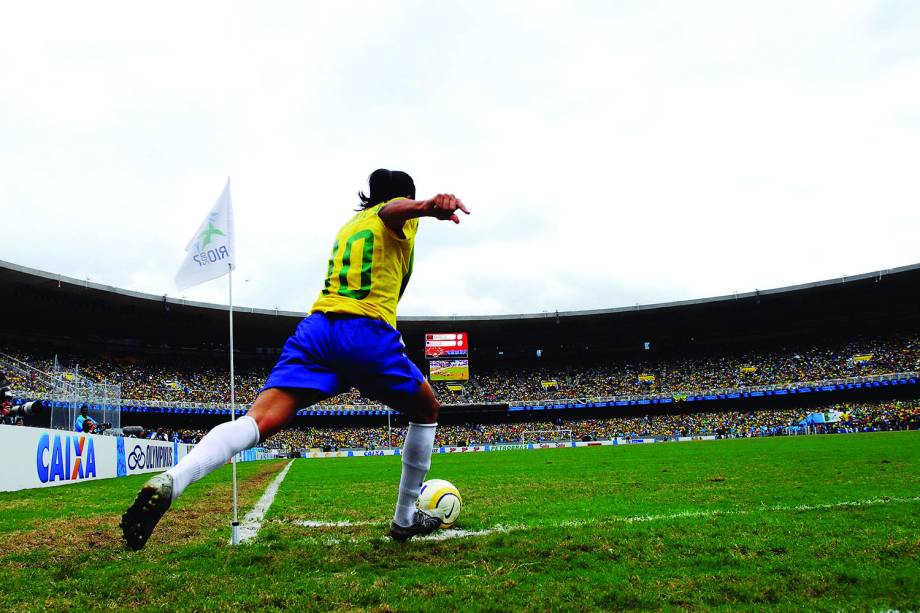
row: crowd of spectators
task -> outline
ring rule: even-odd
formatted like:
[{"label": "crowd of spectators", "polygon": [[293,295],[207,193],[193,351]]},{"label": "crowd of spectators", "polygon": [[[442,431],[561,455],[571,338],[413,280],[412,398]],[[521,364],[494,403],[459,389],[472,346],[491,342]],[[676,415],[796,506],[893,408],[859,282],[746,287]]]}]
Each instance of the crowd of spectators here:
[{"label": "crowd of spectators", "polygon": [[[920,337],[909,336],[892,339],[861,340],[824,347],[775,349],[769,352],[603,364],[562,369],[536,368],[497,369],[479,373],[457,393],[438,385],[443,401],[483,402],[505,400],[518,401],[608,397],[614,395],[691,392],[719,388],[808,381],[908,371],[920,371]],[[181,358],[157,360],[104,354],[67,356],[63,365],[57,356],[39,357],[4,348],[0,351],[29,366],[15,370],[1,365],[14,392],[44,391],[50,371],[75,371],[94,381],[122,384],[122,400],[228,403],[230,389],[221,368]],[[807,412],[793,409],[750,412],[718,412],[545,422],[445,426],[438,429],[437,445],[518,442],[527,431],[569,429],[574,439],[593,438],[710,435],[728,436],[773,435],[798,426]],[[402,445],[404,429],[380,427],[297,428],[285,430],[268,441],[268,446],[287,449],[298,448],[370,449]],[[830,409],[841,412],[841,421],[833,427],[848,430],[898,429],[917,422],[919,402],[863,405],[836,405]],[[269,367],[258,363],[240,367],[237,377],[237,399],[243,405],[255,399]],[[158,430],[143,432],[142,437],[196,443],[205,433],[200,430]],[[371,402],[352,390],[326,403],[363,404]],[[546,389],[545,383],[552,381],[555,389]]]},{"label": "crowd of spectators", "polygon": [[[801,424],[814,409],[785,409],[779,410],[712,412],[665,415],[646,415],[639,417],[611,417],[600,419],[581,419],[490,424],[467,424],[438,427],[435,446],[456,446],[529,442],[560,439],[562,430],[572,440],[600,440],[620,438],[668,437],[713,435],[725,438],[786,435],[805,431]],[[314,427],[286,429],[263,443],[268,448],[289,450],[308,449],[376,449],[402,445],[406,430],[401,428],[383,425],[376,427]],[[898,401],[874,404],[841,403],[819,409],[823,412],[834,412],[839,418],[838,422],[820,426],[822,432],[854,432],[914,429],[920,427],[920,400],[906,402]]]},{"label": "crowd of spectators", "polygon": [[[186,403],[204,403],[229,404],[231,395],[227,365],[217,363],[215,359],[197,360],[180,357],[160,358],[129,356],[117,356],[107,353],[42,356],[3,346],[0,351],[24,365],[29,374],[25,375],[9,367],[6,368],[14,390],[22,393],[51,391],[47,381],[57,372],[57,378],[73,372],[94,382],[120,385],[122,400]],[[251,361],[238,364],[235,370],[235,401],[241,404],[251,404],[262,387],[273,361]],[[370,400],[363,397],[353,389],[334,398],[325,400],[322,404],[371,404]]]},{"label": "crowd of spectators", "polygon": [[[712,389],[787,383],[920,370],[920,336],[910,335],[884,339],[863,339],[822,346],[787,347],[720,355],[658,359],[647,358],[581,365],[480,369],[473,363],[473,379],[460,386],[437,383],[435,387],[444,402],[534,401],[579,398],[585,399],[627,395],[686,393]],[[7,368],[14,390],[24,393],[47,391],[45,374],[57,369],[77,370],[80,375],[94,381],[120,384],[123,400],[210,403],[229,404],[230,392],[226,366],[214,358],[205,359],[176,356],[158,358],[103,354],[41,356],[6,347],[0,350],[28,365],[32,369],[27,376]],[[269,360],[238,361],[235,379],[236,402],[247,405],[254,401],[273,363]],[[320,404],[359,405],[373,403],[353,389]]]},{"label": "crowd of spectators", "polygon": [[[803,382],[920,370],[920,337],[911,336],[897,339],[849,342],[826,347],[789,347],[759,352],[748,352],[700,358],[678,358],[663,360],[636,360],[626,363],[599,364],[558,369],[499,369],[478,373],[467,386],[469,395],[477,401],[532,401],[568,398],[602,398],[610,396],[684,393],[715,389]],[[449,391],[439,385],[439,390],[449,397]],[[549,389],[544,385],[553,382]]]},{"label": "crowd of spectators", "polygon": [[[797,434],[806,431],[802,424],[807,415],[815,411],[835,413],[840,421],[821,426],[820,431],[826,433],[847,433],[912,429],[920,429],[920,399],[912,401],[896,401],[870,404],[840,403],[817,409],[795,409],[715,412],[580,419],[563,419],[492,424],[441,425],[437,429],[435,446],[458,446],[568,440],[607,440],[615,438],[639,438],[713,435],[722,438],[740,438]],[[285,450],[321,449],[332,450],[350,449],[369,450],[402,446],[406,432],[405,427],[362,427],[341,425],[325,427],[296,427],[283,430],[263,443],[265,448]],[[196,444],[206,434],[206,430],[157,428],[143,431],[133,435],[140,438]]]}]

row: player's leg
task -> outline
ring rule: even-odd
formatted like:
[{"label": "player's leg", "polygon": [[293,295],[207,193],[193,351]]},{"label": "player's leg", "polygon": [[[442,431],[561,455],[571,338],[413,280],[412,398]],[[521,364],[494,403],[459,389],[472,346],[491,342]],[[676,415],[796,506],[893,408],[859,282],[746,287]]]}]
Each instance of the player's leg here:
[{"label": "player's leg", "polygon": [[390,527],[390,535],[396,541],[406,541],[414,536],[432,533],[441,526],[441,520],[419,510],[415,504],[431,465],[431,455],[434,448],[434,439],[438,424],[438,416],[441,406],[429,384],[423,377],[414,393],[405,393],[383,390],[376,390],[367,394],[410,418],[402,451],[402,472],[399,478],[399,488],[396,499],[396,507]]},{"label": "player's leg", "polygon": [[246,415],[234,421],[223,423],[212,429],[178,464],[165,472],[173,479],[172,500],[178,498],[189,485],[225,464],[237,453],[255,446],[278,431],[291,420],[298,410],[309,406],[325,398],[326,394],[318,390],[304,390],[271,388],[263,390]]},{"label": "player's leg", "polygon": [[342,384],[338,376],[327,364],[328,360],[323,349],[328,345],[330,328],[328,321],[323,316],[312,315],[303,320],[283,347],[281,356],[270,374],[262,391],[247,415],[237,420],[219,425],[213,429],[174,467],[146,482],[133,504],[123,516],[121,525],[128,547],[142,549],[157,523],[173,501],[193,482],[223,465],[235,454],[251,447],[283,427],[299,410],[342,391]]},{"label": "player's leg", "polygon": [[279,430],[290,421],[299,409],[312,405],[328,395],[318,390],[285,390],[273,388],[263,391],[246,415],[234,421],[222,423],[210,431],[177,465],[147,481],[142,488],[131,507],[123,514],[121,524],[126,544],[133,549],[141,549],[144,545],[161,517],[189,485],[224,465],[236,454],[252,447]]},{"label": "player's leg", "polygon": [[[417,520],[417,509],[415,504],[420,492],[421,487],[430,468],[440,406],[428,381],[423,381],[415,394],[378,393],[376,398],[392,408],[408,416],[410,421],[401,454],[402,469],[393,521],[394,526],[393,535],[397,538],[400,527],[404,528],[412,526]],[[438,520],[435,529],[441,524]]]},{"label": "player's leg", "polygon": [[351,318],[339,318],[334,321],[336,343],[332,362],[338,372],[342,374],[367,397],[380,401],[409,416],[410,422],[402,454],[402,470],[396,509],[390,532],[394,539],[403,541],[413,536],[432,532],[440,526],[440,520],[417,510],[415,503],[430,465],[438,415],[440,407],[429,384],[416,366],[407,356],[400,334],[386,322],[363,317]]}]

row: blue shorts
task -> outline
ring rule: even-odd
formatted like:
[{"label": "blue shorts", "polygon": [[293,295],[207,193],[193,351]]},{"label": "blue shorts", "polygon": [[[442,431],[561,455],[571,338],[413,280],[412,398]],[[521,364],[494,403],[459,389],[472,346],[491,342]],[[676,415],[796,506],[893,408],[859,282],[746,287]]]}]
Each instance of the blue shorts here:
[{"label": "blue shorts", "polygon": [[414,363],[408,358],[400,335],[392,326],[380,320],[361,316],[314,313],[301,321],[293,334],[283,346],[281,357],[269,375],[263,389],[276,388],[316,389],[333,397],[353,387],[357,387],[366,398],[384,400],[394,393],[412,395],[418,392],[425,378]]}]

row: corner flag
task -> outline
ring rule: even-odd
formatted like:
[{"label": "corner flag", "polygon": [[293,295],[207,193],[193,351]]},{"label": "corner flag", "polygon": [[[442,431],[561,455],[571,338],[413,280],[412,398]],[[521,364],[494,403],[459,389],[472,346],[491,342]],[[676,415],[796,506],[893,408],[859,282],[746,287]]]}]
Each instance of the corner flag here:
[{"label": "corner flag", "polygon": [[[230,407],[231,421],[234,421],[237,412],[235,398],[233,314],[232,271],[235,267],[235,248],[234,227],[230,193],[230,180],[228,176],[227,182],[219,198],[186,247],[186,257],[174,279],[179,291],[228,274],[228,284],[230,367]],[[239,545],[238,495],[237,487],[237,454],[232,458],[233,519],[231,526],[231,545]]]},{"label": "corner flag", "polygon": [[186,257],[175,278],[176,286],[180,291],[227,274],[235,267],[235,250],[234,227],[230,193],[230,181],[228,177],[225,188],[207,216],[186,247]]}]

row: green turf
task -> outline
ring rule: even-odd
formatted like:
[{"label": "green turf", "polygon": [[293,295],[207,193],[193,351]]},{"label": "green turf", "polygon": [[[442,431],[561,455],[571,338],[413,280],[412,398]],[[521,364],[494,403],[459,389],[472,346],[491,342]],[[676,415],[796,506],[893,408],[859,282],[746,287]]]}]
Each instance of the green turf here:
[{"label": "green turf", "polygon": [[[502,525],[512,530],[444,541],[397,544],[382,538],[392,511],[400,468],[398,458],[297,460],[291,468],[256,542],[234,550],[227,545],[227,468],[189,490],[142,553],[125,552],[119,545],[115,518],[144,479],[126,478],[24,493],[0,494],[0,610],[52,608],[403,610],[566,610],[676,608],[866,610],[920,610],[920,432],[704,442],[435,456],[430,477],[450,479],[462,492],[465,505],[457,527],[481,531]],[[242,484],[261,477],[242,497],[250,507],[282,462],[240,465]],[[308,528],[295,524],[296,519],[371,522],[349,527]]]}]

